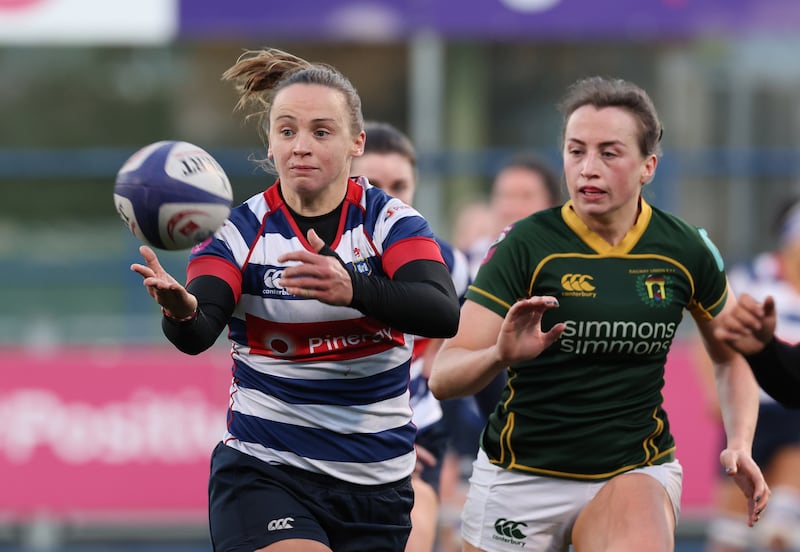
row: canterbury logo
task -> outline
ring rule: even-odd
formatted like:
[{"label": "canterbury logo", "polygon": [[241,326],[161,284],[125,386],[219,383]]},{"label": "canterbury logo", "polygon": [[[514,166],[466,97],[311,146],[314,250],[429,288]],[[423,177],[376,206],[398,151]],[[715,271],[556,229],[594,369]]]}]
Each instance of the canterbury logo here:
[{"label": "canterbury logo", "polygon": [[523,522],[518,522],[501,518],[496,520],[494,526],[496,532],[501,535],[518,540],[525,539],[526,535],[519,528],[528,526]]},{"label": "canterbury logo", "polygon": [[584,274],[564,274],[561,279],[561,284],[564,289],[568,291],[584,291],[588,292],[593,291],[597,288],[589,282],[593,280],[592,276]]},{"label": "canterbury logo", "polygon": [[286,517],[286,518],[271,520],[268,524],[268,530],[273,531],[293,528],[292,522],[295,520],[291,517]]}]

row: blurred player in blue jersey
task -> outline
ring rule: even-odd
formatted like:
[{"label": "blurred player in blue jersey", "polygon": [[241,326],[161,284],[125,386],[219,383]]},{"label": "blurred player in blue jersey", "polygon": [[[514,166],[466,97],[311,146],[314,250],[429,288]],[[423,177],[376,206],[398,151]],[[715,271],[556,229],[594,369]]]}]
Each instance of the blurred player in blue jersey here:
[{"label": "blurred player in blue jersey", "polygon": [[351,160],[363,153],[365,138],[360,99],[349,80],[331,66],[312,63],[275,49],[246,52],[223,76],[235,83],[240,94],[238,108],[251,109],[267,146],[267,162],[279,176],[276,182],[235,209],[221,229],[191,252],[185,288],[163,270],[153,250],[143,245],[141,251],[146,264],[133,264],[150,295],[163,307],[163,332],[178,349],[194,355],[210,347],[227,325],[233,363],[227,431],[213,453],[209,489],[211,536],[215,551],[403,551],[410,531],[413,493],[410,477],[416,466],[415,435],[408,385],[414,335],[443,339],[457,331],[459,303],[449,271],[427,221],[411,207],[361,179],[349,178]]},{"label": "blurred player in blue jersey", "polygon": [[566,552],[572,543],[576,552],[623,551],[671,552],[675,546],[675,530],[679,519],[682,473],[662,396],[667,354],[685,310],[691,312],[715,363],[728,441],[719,460],[748,498],[748,524],[755,524],[768,501],[769,490],[751,454],[759,391],[746,361],[714,336],[719,314],[734,307],[721,258],[704,231],[646,203],[641,189],[654,178],[660,151],[661,125],[651,100],[644,90],[626,81],[593,77],[575,82],[563,100],[562,156],[569,199],[564,205],[541,211],[515,223],[489,252],[467,293],[458,334],[445,342],[435,359],[429,383],[438,399],[473,394],[504,369],[510,374],[499,405],[489,418],[473,468],[467,500],[461,517],[465,552],[521,549]]},{"label": "blurred player in blue jersey", "polygon": [[[415,502],[412,512],[412,531],[406,547],[407,552],[430,552],[434,548],[437,526],[441,469],[449,437],[441,406],[428,388],[427,381],[432,359],[441,344],[441,340],[418,338],[415,342],[412,358],[410,388],[414,422],[418,431],[416,443],[418,462],[412,482],[415,493]],[[387,123],[369,121],[365,123],[366,141],[363,155],[354,159],[351,168],[352,175],[365,176],[371,184],[378,187],[411,206],[416,189],[417,170],[415,149],[409,138],[398,129]],[[469,266],[465,255],[443,240],[437,237],[443,257],[450,270],[457,294],[462,298],[470,281]],[[461,419],[457,422],[463,424],[467,421]],[[422,309],[419,316],[426,316]]]}]

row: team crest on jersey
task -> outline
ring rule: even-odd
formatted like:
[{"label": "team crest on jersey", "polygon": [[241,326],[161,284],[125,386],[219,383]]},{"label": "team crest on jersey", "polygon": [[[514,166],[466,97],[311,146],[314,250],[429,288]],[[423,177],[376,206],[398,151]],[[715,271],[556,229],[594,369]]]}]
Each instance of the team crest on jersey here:
[{"label": "team crest on jersey", "polygon": [[368,261],[364,258],[359,247],[355,246],[353,250],[353,264],[356,271],[361,274],[368,275],[372,274],[372,268]]},{"label": "team crest on jersey", "polygon": [[666,307],[668,304],[668,290],[672,282],[671,276],[665,275],[659,275],[648,273],[638,277],[636,285],[638,294],[645,304],[656,307]]}]

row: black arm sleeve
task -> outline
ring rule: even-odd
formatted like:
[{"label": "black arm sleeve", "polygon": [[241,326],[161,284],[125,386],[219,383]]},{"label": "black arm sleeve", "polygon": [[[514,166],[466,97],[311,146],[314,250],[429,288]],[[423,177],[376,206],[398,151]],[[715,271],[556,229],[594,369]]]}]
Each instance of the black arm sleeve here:
[{"label": "black arm sleeve", "polygon": [[450,274],[445,264],[428,260],[417,260],[408,263],[399,268],[392,279],[367,276],[351,270],[350,272],[353,284],[353,299],[350,305],[369,316],[386,323],[401,331],[425,337],[441,338],[452,337],[458,329],[459,315],[459,301]]},{"label": "black arm sleeve", "polygon": [[235,299],[233,291],[225,281],[214,276],[198,276],[187,285],[187,290],[198,298],[198,313],[192,320],[185,322],[180,322],[164,316],[162,320],[162,330],[165,336],[182,352],[193,355],[199,354],[212,346],[228,322],[235,307]]},{"label": "black arm sleeve", "polygon": [[774,399],[787,408],[800,408],[800,346],[794,346],[773,338],[758,354],[745,356],[760,386]]}]

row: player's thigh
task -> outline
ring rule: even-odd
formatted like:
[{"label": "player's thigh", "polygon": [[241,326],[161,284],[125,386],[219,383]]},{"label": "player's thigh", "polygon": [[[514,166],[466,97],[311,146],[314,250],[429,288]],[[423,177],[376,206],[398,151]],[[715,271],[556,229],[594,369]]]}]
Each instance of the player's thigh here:
[{"label": "player's thigh", "polygon": [[462,552],[484,552],[483,550],[474,546],[465,540],[463,540],[462,543]]},{"label": "player's thigh", "polygon": [[674,537],[676,521],[672,500],[660,482],[651,476],[640,473],[627,473],[615,477],[605,484],[579,515],[573,528],[572,539],[576,552],[588,552],[612,550],[616,552],[637,552],[643,550],[651,552],[671,552],[674,548]]},{"label": "player's thigh", "polygon": [[405,550],[409,552],[431,551],[435,543],[438,524],[438,515],[439,501],[436,492],[428,483],[417,477],[412,477],[412,486],[414,490],[414,503],[411,513],[412,528]]},{"label": "player's thigh", "polygon": [[747,500],[743,493],[733,479],[726,476],[726,478],[720,480],[716,493],[717,497],[716,503],[716,507],[719,512],[732,515],[747,515],[748,509]]},{"label": "player's thigh", "polygon": [[766,471],[766,475],[768,483],[771,487],[786,486],[796,489],[800,489],[800,448],[797,444],[784,447],[775,453],[769,466]]},{"label": "player's thigh", "polygon": [[568,552],[569,538],[575,519],[602,484],[598,482],[587,482],[539,476],[501,468],[490,463],[485,453],[481,449],[473,465],[473,472],[461,516],[461,537],[475,548],[465,547],[466,550],[482,550],[494,552],[513,550],[531,550],[539,552]]}]

